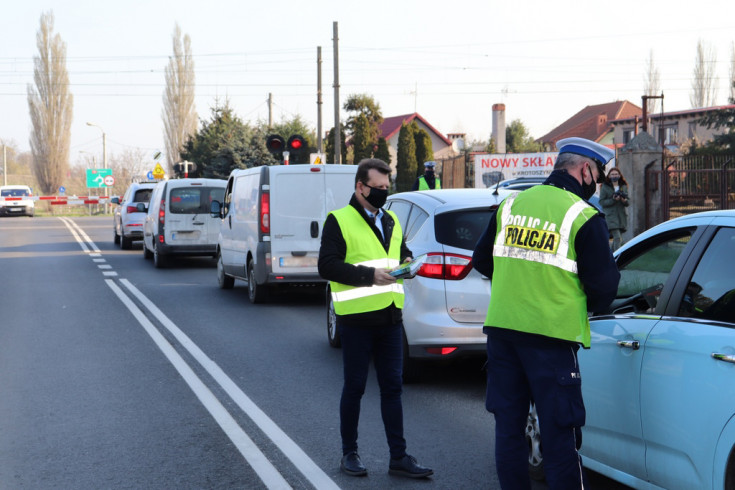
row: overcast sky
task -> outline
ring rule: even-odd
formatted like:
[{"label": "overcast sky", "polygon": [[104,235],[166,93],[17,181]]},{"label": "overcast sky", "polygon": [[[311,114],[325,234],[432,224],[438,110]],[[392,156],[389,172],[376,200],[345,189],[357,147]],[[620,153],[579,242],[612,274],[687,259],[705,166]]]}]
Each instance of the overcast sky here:
[{"label": "overcast sky", "polygon": [[333,21],[338,23],[341,102],[350,94],[366,93],[376,98],[385,117],[418,112],[443,134],[465,132],[469,139],[488,140],[491,130],[491,108],[494,103],[505,103],[507,123],[519,118],[537,139],[588,105],[627,99],[640,107],[649,53],[660,73],[665,111],[688,110],[697,43],[701,39],[717,53],[717,104],[726,104],[735,35],[735,2],[728,0],[645,0],[619,0],[615,2],[457,0],[450,2],[422,2],[410,0],[330,1],[159,1],[23,0],[4,5],[0,30],[0,140],[28,151],[30,126],[26,87],[33,82],[33,57],[37,55],[36,38],[42,12],[54,11],[55,30],[65,42],[74,109],[70,158],[73,163],[101,153],[101,130],[85,125],[91,121],[107,133],[108,156],[130,149],[141,149],[148,158],[164,150],[161,115],[165,68],[172,51],[172,34],[176,23],[190,36],[196,69],[196,108],[200,118],[208,119],[215,102],[227,100],[244,121],[268,120],[267,94],[273,93],[275,121],[299,115],[317,129],[317,46],[322,46],[322,124],[325,131],[334,125]]}]

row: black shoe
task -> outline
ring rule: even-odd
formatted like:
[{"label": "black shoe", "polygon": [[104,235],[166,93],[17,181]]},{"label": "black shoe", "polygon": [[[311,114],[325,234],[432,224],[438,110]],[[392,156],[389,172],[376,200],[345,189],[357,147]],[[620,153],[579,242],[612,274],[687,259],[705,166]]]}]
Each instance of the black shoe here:
[{"label": "black shoe", "polygon": [[341,471],[348,475],[353,476],[363,476],[367,475],[367,471],[365,467],[362,463],[358,454],[353,451],[343,456],[340,466]]},{"label": "black shoe", "polygon": [[417,461],[413,456],[406,455],[401,458],[395,459],[391,458],[389,468],[389,474],[398,475],[413,478],[424,478],[433,475],[433,470],[419,465]]}]

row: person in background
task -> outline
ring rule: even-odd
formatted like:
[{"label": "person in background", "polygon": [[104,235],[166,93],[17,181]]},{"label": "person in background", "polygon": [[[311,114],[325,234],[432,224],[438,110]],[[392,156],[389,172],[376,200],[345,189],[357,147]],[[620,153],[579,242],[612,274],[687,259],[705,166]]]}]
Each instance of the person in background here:
[{"label": "person in background", "polygon": [[629,205],[628,186],[626,181],[621,172],[618,168],[612,167],[609,171],[600,189],[600,204],[604,213],[608,228],[612,237],[612,251],[617,250],[622,244],[622,233],[626,232],[627,224],[627,211],[626,209]]},{"label": "person in background", "polygon": [[413,191],[420,190],[426,190],[441,189],[441,183],[439,178],[435,176],[434,169],[435,171],[436,162],[432,161],[428,161],[424,163],[424,175],[418,177],[415,181],[411,190]]},{"label": "person in background", "polygon": [[407,454],[404,436],[402,401],[403,338],[402,311],[404,299],[403,283],[388,273],[402,262],[410,262],[413,256],[406,245],[401,226],[395,214],[381,209],[387,200],[391,170],[390,166],[380,159],[365,159],[359,162],[356,174],[354,194],[347,206],[329,213],[324,224],[318,262],[319,275],[330,282],[331,294],[342,345],[344,381],[340,404],[340,430],[342,441],[341,471],[350,476],[363,476],[368,473],[358,454],[358,426],[361,401],[366,385],[371,359],[374,365],[380,390],[381,413],[390,453],[389,474],[422,479],[433,474],[433,470],[420,465],[414,457]]},{"label": "person in background", "polygon": [[612,150],[587,139],[569,138],[558,141],[559,154],[553,171],[544,183],[507,197],[491,216],[488,227],[477,243],[472,259],[473,268],[491,280],[490,301],[483,331],[487,336],[487,378],[486,409],[495,416],[495,463],[500,486],[506,490],[531,490],[528,468],[528,446],[525,435],[530,402],[535,404],[539,422],[545,475],[550,490],[568,490],[588,488],[579,450],[581,443],[581,431],[586,415],[581,388],[581,378],[577,356],[578,347],[589,348],[591,337],[588,312],[604,311],[615,297],[620,276],[608,243],[609,233],[604,219],[596,208],[587,202],[605,176],[604,167],[615,154]]}]

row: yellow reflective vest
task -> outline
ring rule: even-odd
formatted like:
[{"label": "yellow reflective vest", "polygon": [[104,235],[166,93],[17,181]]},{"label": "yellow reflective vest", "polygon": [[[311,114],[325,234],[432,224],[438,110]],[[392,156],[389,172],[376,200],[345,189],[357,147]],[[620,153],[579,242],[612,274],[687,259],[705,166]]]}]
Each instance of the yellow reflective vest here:
[{"label": "yellow reflective vest", "polygon": [[[346,244],[345,262],[354,265],[362,265],[376,268],[391,269],[399,265],[403,233],[397,217],[392,211],[386,211],[395,221],[387,253],[384,247],[367,222],[353,206],[349,205],[331,212],[337,220]],[[356,287],[330,281],[331,293],[336,315],[344,315],[362,313],[384,309],[392,304],[399,308],[403,308],[404,298],[403,281],[399,280],[393,284],[381,286]]]},{"label": "yellow reflective vest", "polygon": [[[425,176],[424,177],[423,175],[419,177],[419,181],[418,190],[432,190],[426,181]],[[441,183],[439,178],[435,176],[435,188],[433,189],[441,189]]]},{"label": "yellow reflective vest", "polygon": [[577,273],[575,242],[577,231],[597,213],[596,209],[571,192],[549,185],[540,185],[509,197],[498,207],[496,236],[493,248],[493,273],[490,302],[485,322],[486,326],[497,327],[546,336],[590,346],[590,331],[585,293]]}]

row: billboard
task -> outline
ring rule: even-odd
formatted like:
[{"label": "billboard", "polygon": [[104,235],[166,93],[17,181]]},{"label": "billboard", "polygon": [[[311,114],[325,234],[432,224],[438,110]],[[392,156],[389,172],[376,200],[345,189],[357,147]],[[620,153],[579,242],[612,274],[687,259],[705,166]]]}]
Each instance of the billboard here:
[{"label": "billboard", "polygon": [[524,177],[531,177],[548,176],[552,171],[559,152],[547,152],[545,153],[503,154],[489,154],[475,155],[475,188],[485,188],[490,187],[503,180]]}]

